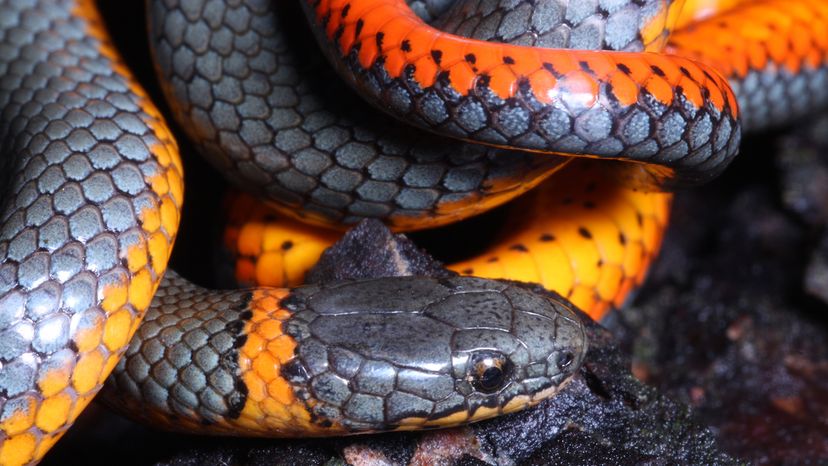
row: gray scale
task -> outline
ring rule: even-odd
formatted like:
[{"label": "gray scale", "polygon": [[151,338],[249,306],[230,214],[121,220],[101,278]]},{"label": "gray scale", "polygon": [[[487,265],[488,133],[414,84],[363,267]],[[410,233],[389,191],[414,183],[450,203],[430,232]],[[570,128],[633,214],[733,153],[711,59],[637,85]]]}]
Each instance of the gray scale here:
[{"label": "gray scale", "polygon": [[[456,220],[457,214],[437,214],[441,206],[467,200],[470,204],[464,216],[482,208],[475,201],[490,194],[522,193],[548,175],[562,160],[556,157],[543,157],[461,143],[409,129],[381,115],[360,100],[322,61],[305,30],[296,30],[302,15],[293,3],[256,0],[205,7],[208,2],[187,2],[190,13],[184,13],[184,2],[173,0],[152,0],[150,31],[163,87],[178,122],[215,167],[227,174],[235,184],[271,200],[288,213],[330,223],[353,223],[364,217],[386,218],[412,228],[410,217],[431,217],[434,225]],[[440,11],[439,2],[423,2],[433,11]],[[463,176],[467,167],[473,168],[476,176]]]},{"label": "gray scale", "polygon": [[[307,404],[320,424],[337,423],[353,431],[390,430],[405,417],[422,418],[422,422],[462,410],[472,415],[481,406],[502,408],[516,395],[526,396],[527,402],[536,402],[541,390],[555,391],[577,371],[588,347],[583,325],[565,300],[546,298],[510,284],[474,278],[433,279],[422,277],[397,277],[299,287],[280,303],[292,315],[283,324],[286,333],[296,340],[295,358],[282,369],[282,376],[291,382],[297,398]],[[208,426],[220,421],[237,417],[247,397],[238,364],[238,349],[245,340],[242,329],[250,314],[247,306],[251,295],[244,291],[217,292],[194,285],[172,272],[168,272],[139,330],[102,391],[102,399],[116,410],[141,419],[167,419],[167,428],[175,428],[177,419]],[[484,394],[472,384],[472,362],[481,351],[501,353],[512,365],[499,389]],[[565,357],[571,359],[568,366],[558,364]],[[13,351],[14,344],[0,350]]]},{"label": "gray scale", "polygon": [[250,299],[249,293],[241,291],[218,292],[197,287],[169,270],[165,276],[143,322],[101,393],[102,398],[118,410],[136,413],[159,412],[166,416],[185,418],[207,425],[238,416],[246,399],[246,393],[238,365],[238,349],[244,341],[243,332],[244,324],[249,317],[244,314]]},{"label": "gray scale", "polygon": [[777,126],[805,116],[828,105],[828,66],[813,68],[805,65],[796,76],[785,70],[772,65],[763,71],[752,71],[742,80],[730,79],[738,98],[744,129],[753,131],[773,126]]},{"label": "gray scale", "polygon": [[451,8],[435,6],[422,8],[419,2],[409,2],[416,12],[425,11],[425,19],[435,18],[434,24],[438,29],[462,36],[488,41],[547,48],[634,51],[640,51],[652,44],[644,44],[639,32],[642,27],[650,23],[653,19],[666,14],[665,0],[625,0],[603,1],[559,0],[470,0],[450,2]]},{"label": "gray scale", "polygon": [[[98,54],[99,41],[87,32],[88,24],[72,15],[76,2],[62,0],[30,1],[0,0],[0,194],[0,386],[0,417],[2,421],[22,398],[42,400],[36,380],[51,370],[72,365],[79,358],[75,337],[100,325],[104,318],[100,298],[106,284],[126,282],[132,276],[122,259],[136,236],[148,239],[131,204],[136,193],[158,202],[142,169],[163,175],[166,169],[150,158],[146,147],[161,143],[150,126],[159,123],[140,110],[140,97],[131,93],[127,79],[114,73],[112,60]],[[96,386],[88,393],[78,393],[72,383],[62,391],[71,397],[94,394]],[[144,310],[127,305],[126,309],[136,320]],[[101,342],[97,348],[107,358],[112,352]],[[48,435],[32,425],[31,432],[39,438]],[[6,435],[0,431],[0,444]]]},{"label": "gray scale", "polygon": [[[295,315],[285,322],[286,332],[297,340],[297,360],[282,373],[293,382],[295,391],[321,422],[329,421],[355,431],[394,429],[405,418],[417,418],[421,424],[459,411],[474,415],[480,407],[502,408],[515,396],[525,396],[531,401],[540,391],[557,389],[576,371],[588,347],[583,326],[564,300],[543,297],[516,286],[495,281],[464,277],[441,280],[422,277],[398,277],[297,288],[287,302]],[[472,383],[476,357],[494,350],[509,360],[511,368],[502,384],[488,393]],[[572,361],[562,368],[559,363],[566,354]]]},{"label": "gray scale", "polygon": [[412,10],[420,17],[429,23],[435,20],[454,4],[456,0],[406,0],[406,2]]}]

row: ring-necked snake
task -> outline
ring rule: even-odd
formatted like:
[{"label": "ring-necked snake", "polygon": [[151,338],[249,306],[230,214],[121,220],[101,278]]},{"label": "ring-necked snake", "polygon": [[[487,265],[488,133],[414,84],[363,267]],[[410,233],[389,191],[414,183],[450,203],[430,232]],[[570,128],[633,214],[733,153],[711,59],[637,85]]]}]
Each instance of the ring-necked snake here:
[{"label": "ring-necked snake", "polygon": [[[492,208],[540,183],[574,154],[636,163],[576,164],[563,168],[567,193],[547,180],[541,192],[561,193],[557,210],[573,213],[565,225],[528,223],[525,241],[509,236],[485,261],[490,264],[533,259],[542,247],[569,260],[571,289],[552,286],[578,304],[590,297],[600,306],[618,303],[642,276],[664,227],[669,196],[626,189],[616,179],[641,187],[702,182],[722,171],[739,147],[738,98],[744,127],[755,130],[805,113],[827,101],[828,4],[817,0],[762,0],[740,3],[734,9],[673,34],[666,48],[681,57],[638,52],[659,49],[667,40],[666,26],[678,19],[681,2],[608,0],[593,2],[412,2],[413,11],[401,0],[299,0],[334,68],[371,103],[397,118],[433,132],[490,145],[480,147],[412,133],[382,117],[370,116],[310,60],[299,60],[292,47],[308,41],[290,28],[286,2],[149,1],[151,39],[163,87],[178,121],[207,157],[239,184],[279,205],[283,212],[316,223],[350,223],[362,217],[380,217],[398,229],[441,225]],[[119,366],[113,381],[147,418],[165,420],[169,428],[292,436],[431,427],[464,423],[532,405],[555,392],[577,368],[587,347],[582,326],[564,300],[544,299],[515,285],[469,277],[444,280],[405,277],[280,289],[216,292],[198,288],[170,272],[162,279],[175,235],[183,196],[182,171],[174,141],[161,118],[114,51],[90,1],[0,0],[0,139],[3,207],[0,222],[0,464],[25,464],[39,460],[100,389],[112,368]],[[623,52],[567,51],[490,43],[486,39],[541,46],[613,49]],[[450,31],[478,38],[472,41],[427,27],[414,10]],[[526,201],[530,213],[550,207],[539,195]],[[488,274],[476,263],[459,265],[464,273]],[[578,240],[593,245],[587,254],[569,248]],[[520,153],[493,147],[511,147],[557,155]],[[649,226],[639,207],[651,202]]]}]

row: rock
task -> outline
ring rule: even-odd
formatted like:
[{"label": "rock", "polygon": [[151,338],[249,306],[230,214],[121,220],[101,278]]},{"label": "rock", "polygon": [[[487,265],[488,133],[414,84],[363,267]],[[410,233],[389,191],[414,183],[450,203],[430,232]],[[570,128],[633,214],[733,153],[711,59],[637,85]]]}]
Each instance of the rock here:
[{"label": "rock", "polygon": [[812,253],[805,272],[804,279],[804,290],[811,296],[820,300],[825,304],[828,304],[828,235],[823,235],[822,239]]},{"label": "rock", "polygon": [[319,261],[306,275],[306,282],[310,283],[390,276],[402,276],[417,275],[441,277],[455,276],[456,273],[446,270],[439,262],[434,260],[422,251],[404,235],[395,235],[379,221],[371,219],[362,221],[339,241],[325,251]]},{"label": "rock", "polygon": [[783,137],[776,155],[776,165],[780,173],[779,180],[781,185],[782,199],[785,207],[798,215],[805,221],[813,225],[824,225],[828,219],[828,113],[815,118],[812,122]]},{"label": "rock", "polygon": [[[590,349],[580,374],[557,396],[533,409],[460,428],[420,433],[388,434],[311,442],[306,444],[317,454],[321,451],[336,452],[330,459],[340,458],[353,465],[386,464],[476,464],[507,464],[538,461],[543,458],[558,458],[572,464],[595,464],[596,450],[607,460],[655,459],[672,463],[730,464],[732,460],[718,451],[712,433],[695,421],[690,409],[663,396],[638,381],[629,371],[629,360],[617,347],[611,334],[582,314],[588,328]],[[339,243],[328,250],[310,275],[311,282],[416,274],[451,274],[401,235],[392,235],[381,223],[366,221],[347,234]],[[290,450],[286,441],[274,441],[271,446],[258,443],[241,457],[279,457],[286,461],[300,461],[307,453],[301,449]],[[214,460],[245,450],[234,440],[216,440],[210,450]],[[185,449],[162,464],[190,465],[195,457],[204,458],[204,451],[195,455],[191,449]],[[537,286],[524,285],[539,293],[548,293]],[[216,446],[226,442],[226,449]]]},{"label": "rock", "polygon": [[[221,438],[210,439],[162,434],[138,428],[125,429],[124,433],[149,445],[142,450],[155,449],[155,464],[186,466],[202,464],[350,464],[354,465],[507,464],[541,464],[547,461],[565,461],[570,464],[594,464],[606,461],[623,463],[655,460],[671,463],[732,464],[733,460],[718,450],[712,433],[697,421],[688,406],[673,401],[637,380],[630,371],[629,358],[618,348],[612,335],[584,314],[580,314],[587,326],[590,348],[581,371],[558,395],[532,409],[460,428],[434,431],[298,441]],[[310,276],[315,281],[413,274],[452,275],[402,235],[393,235],[381,224],[371,221],[362,223],[326,252]],[[60,446],[46,460],[62,458]],[[548,293],[538,286],[523,284],[537,293]],[[96,448],[96,455],[116,455]],[[84,449],[77,449],[74,454],[83,458]]]},{"label": "rock", "polygon": [[[712,427],[721,449],[752,464],[821,464],[828,461],[828,392],[824,378],[828,362],[827,303],[807,296],[824,296],[828,282],[824,281],[824,245],[811,254],[820,228],[818,210],[797,210],[783,200],[786,184],[775,180],[791,175],[776,169],[772,153],[777,143],[772,139],[756,140],[723,178],[704,188],[677,195],[673,219],[663,254],[634,306],[615,315],[606,323],[632,357],[635,373],[664,394],[692,406],[704,423]],[[808,139],[816,130],[805,128],[780,140],[778,144],[813,151]],[[817,185],[813,179],[801,179],[805,185]],[[819,178],[820,170],[803,170]]]}]

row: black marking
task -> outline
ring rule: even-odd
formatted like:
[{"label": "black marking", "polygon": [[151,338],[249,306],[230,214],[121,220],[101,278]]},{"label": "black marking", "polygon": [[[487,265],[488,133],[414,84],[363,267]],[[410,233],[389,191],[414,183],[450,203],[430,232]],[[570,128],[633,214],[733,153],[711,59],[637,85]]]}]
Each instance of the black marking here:
[{"label": "black marking", "polygon": [[666,75],[663,70],[659,67],[655,65],[651,65],[651,69],[656,75],[661,77],[665,77]]},{"label": "black marking", "polygon": [[543,242],[548,242],[553,241],[557,238],[554,235],[546,233],[545,233],[541,235],[539,239]]},{"label": "black marking", "polygon": [[583,238],[588,239],[592,239],[593,237],[590,231],[584,227],[579,227],[578,232]]},{"label": "black marking", "polygon": [[614,90],[614,87],[610,81],[605,84],[606,88],[606,95],[610,100],[612,103],[616,104],[620,101],[619,100]]},{"label": "black marking", "polygon": [[519,95],[532,96],[533,94],[531,83],[528,78],[520,77],[522,78],[518,78],[517,85],[518,83],[518,89]]},{"label": "black marking", "polygon": [[225,328],[234,338],[231,351],[221,356],[219,365],[224,367],[227,372],[233,375],[234,379],[234,391],[227,395],[226,399],[228,410],[225,416],[229,419],[237,419],[240,415],[245,405],[249,392],[247,387],[241,376],[241,369],[239,366],[239,349],[244,346],[247,340],[247,334],[243,333],[245,326],[253,314],[250,310],[250,304],[253,297],[253,293],[248,291],[244,293],[236,309],[239,312],[238,319],[228,323]]},{"label": "black marking", "polygon": [[469,268],[468,268],[462,271],[463,274],[470,275],[473,273],[473,269]]},{"label": "black marking", "polygon": [[632,74],[631,73],[631,71],[629,67],[622,63],[618,63],[617,65],[617,69],[628,75]]},{"label": "black marking", "polygon": [[355,33],[354,35],[355,39],[358,39],[363,27],[364,27],[364,20],[360,19],[356,21]]},{"label": "black marking", "polygon": [[350,2],[343,7],[341,14],[341,18],[346,18],[349,12],[351,6]]},{"label": "black marking", "polygon": [[229,408],[227,415],[228,418],[233,419],[237,419],[240,415],[246,403],[246,400],[249,394],[249,390],[241,377],[237,377],[235,381],[235,386],[236,392],[230,395],[230,399],[228,404]]},{"label": "black marking", "polygon": [[382,32],[377,32],[375,39],[377,47],[378,47],[381,51],[383,42],[384,37],[384,33]]},{"label": "black marking", "polygon": [[443,71],[439,72],[436,78],[436,83],[437,83],[442,86],[448,86],[451,84],[450,73],[447,71]]},{"label": "black marking", "polygon": [[226,324],[225,329],[230,333],[236,335],[240,334],[244,327],[245,322],[240,320],[234,320]]},{"label": "black marking", "polygon": [[302,304],[302,300],[295,295],[297,294],[291,293],[279,302],[279,306],[286,309],[290,311],[296,311],[298,307]]},{"label": "black marking", "polygon": [[404,39],[406,40],[403,40],[400,47],[402,51],[406,52],[410,52],[412,50],[411,47],[410,42],[408,39]]},{"label": "black marking", "polygon": [[406,80],[410,81],[409,87],[412,85],[419,87],[419,83],[415,79],[414,75],[416,71],[416,66],[412,64],[408,64],[403,68],[403,72]]},{"label": "black marking", "polygon": [[590,210],[595,208],[596,206],[594,202],[590,201],[585,201],[583,204],[584,208]]},{"label": "black marking", "polygon": [[716,82],[717,81],[706,69],[702,69],[703,74],[707,77],[706,78],[712,82]]},{"label": "black marking", "polygon": [[437,65],[441,64],[442,55],[442,51],[436,49],[431,51],[431,56],[434,61]]},{"label": "black marking", "polygon": [[344,25],[340,25],[336,30],[334,33],[333,38],[334,42],[339,43],[343,34],[344,34]]},{"label": "black marking", "polygon": [[284,379],[294,383],[306,383],[310,378],[307,370],[299,358],[293,358],[287,363],[282,365],[280,371],[281,374]]},{"label": "black marking", "polygon": [[627,243],[627,239],[624,233],[622,232],[620,233],[619,234],[619,241],[621,245],[626,245]]},{"label": "black marking", "polygon": [[248,339],[248,335],[244,334],[238,337],[233,343],[233,348],[234,348],[238,349],[243,347],[247,341]]},{"label": "black marking", "polygon": [[467,62],[471,64],[475,64],[476,62],[476,57],[474,54],[470,53],[464,57]]},{"label": "black marking", "polygon": [[515,244],[509,247],[511,248],[508,249],[522,252],[528,252],[528,250],[526,246],[522,244]]},{"label": "black marking", "polygon": [[291,240],[287,240],[282,243],[281,248],[282,250],[287,251],[291,249],[294,245],[294,244]]},{"label": "black marking", "polygon": [[498,262],[499,260],[499,258],[497,257],[492,257],[488,259],[487,262],[490,263]]},{"label": "black marking", "polygon": [[503,63],[506,64],[511,65],[515,63],[515,61],[512,57],[508,56],[504,56],[503,59]]}]

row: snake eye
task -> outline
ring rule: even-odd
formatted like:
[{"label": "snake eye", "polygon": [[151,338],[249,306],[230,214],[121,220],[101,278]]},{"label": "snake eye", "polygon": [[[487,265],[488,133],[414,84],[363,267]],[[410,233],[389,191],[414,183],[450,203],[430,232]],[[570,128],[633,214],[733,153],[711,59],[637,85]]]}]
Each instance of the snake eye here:
[{"label": "snake eye", "polygon": [[510,378],[512,370],[512,363],[504,354],[492,351],[484,351],[473,354],[469,371],[469,379],[473,386],[478,390],[485,393],[491,393],[496,392],[505,386]]},{"label": "snake eye", "polygon": [[567,351],[559,356],[557,361],[557,365],[560,370],[565,370],[571,365],[574,360],[574,356],[572,352]]}]

